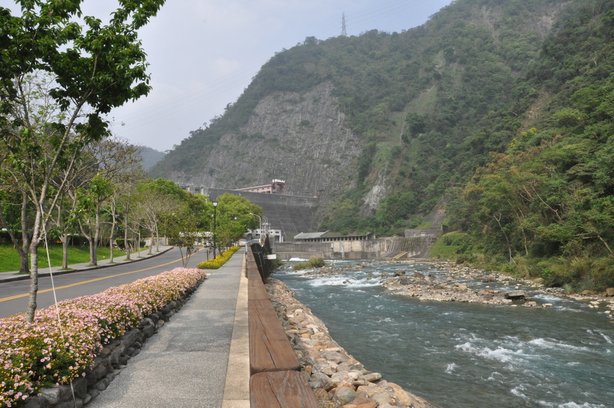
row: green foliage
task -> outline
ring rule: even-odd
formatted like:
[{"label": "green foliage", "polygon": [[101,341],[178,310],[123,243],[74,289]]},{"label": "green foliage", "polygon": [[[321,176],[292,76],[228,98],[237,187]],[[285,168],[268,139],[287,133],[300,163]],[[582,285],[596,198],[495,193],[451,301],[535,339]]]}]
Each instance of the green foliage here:
[{"label": "green foliage", "polygon": [[[444,196],[449,205],[448,226],[462,232],[463,243],[444,237],[434,252],[444,256],[453,255],[494,265],[510,264],[505,268],[520,274],[558,276],[552,283],[574,286],[576,281],[603,282],[602,278],[583,279],[588,273],[575,272],[566,277],[558,266],[539,266],[550,259],[611,259],[614,246],[614,82],[614,3],[610,0],[458,0],[442,10],[422,27],[394,34],[371,31],[355,37],[339,37],[321,41],[312,38],[271,58],[236,103],[228,107],[225,114],[184,141],[158,170],[198,171],[199,164],[223,134],[240,131],[261,99],[274,92],[304,92],[323,82],[333,83],[336,98],[350,128],[362,141],[362,151],[354,161],[356,178],[350,189],[338,192],[330,206],[322,210],[322,228],[343,232],[364,231],[390,234],[419,223]],[[365,197],[378,191],[386,191],[375,210],[365,205]]]},{"label": "green foliage", "polygon": [[471,236],[465,233],[455,231],[455,232],[446,233],[439,237],[430,250],[430,257],[460,261],[465,260],[474,250],[473,245],[472,247],[473,240]]},{"label": "green foliage", "polygon": [[309,269],[320,268],[324,267],[326,264],[323,258],[318,257],[314,257],[307,260],[309,261],[301,262],[297,263],[292,266],[292,269],[296,271],[297,270]]},{"label": "green foliage", "polygon": [[201,262],[197,266],[197,268],[202,269],[218,269],[226,263],[232,256],[236,252],[241,248],[237,246],[234,246],[220,254],[215,257],[214,259]]},{"label": "green foliage", "polygon": [[252,203],[243,197],[226,193],[217,198],[218,207],[217,205],[216,232],[215,230],[217,245],[224,246],[228,246],[243,236],[247,230],[257,228],[259,224],[257,216],[261,216],[262,210],[260,207]]},{"label": "green foliage", "polygon": [[460,205],[456,205],[452,217],[454,226],[470,233],[484,253],[494,259],[506,256],[510,270],[543,278],[546,284],[575,290],[592,289],[600,290],[612,285],[612,267],[614,256],[614,175],[612,171],[614,123],[611,103],[614,99],[614,77],[603,74],[604,66],[611,73],[614,69],[611,35],[612,2],[590,1],[574,5],[560,22],[553,35],[546,40],[539,68],[528,79],[538,86],[546,72],[553,77],[546,84],[554,94],[543,108],[543,115],[537,126],[519,134],[509,145],[507,151],[498,155],[486,166],[480,169],[465,189]]}]

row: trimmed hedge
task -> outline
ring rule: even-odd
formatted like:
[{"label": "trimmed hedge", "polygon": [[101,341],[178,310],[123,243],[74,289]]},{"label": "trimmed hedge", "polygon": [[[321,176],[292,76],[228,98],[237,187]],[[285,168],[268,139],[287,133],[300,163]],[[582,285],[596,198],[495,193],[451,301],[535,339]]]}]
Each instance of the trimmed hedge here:
[{"label": "trimmed hedge", "polygon": [[212,260],[204,261],[198,264],[197,267],[201,269],[218,269],[222,266],[231,258],[233,254],[239,250],[240,246],[234,246],[220,254],[213,259]]},{"label": "trimmed hedge", "polygon": [[25,404],[25,400],[41,388],[55,384],[65,384],[78,377],[84,376],[86,371],[92,367],[95,358],[104,346],[133,328],[145,317],[163,308],[170,302],[180,300],[207,277],[204,271],[197,269],[177,268],[171,271],[116,287],[110,288],[96,295],[80,297],[58,303],[62,325],[60,329],[55,305],[39,310],[34,323],[28,323],[25,314],[0,319],[0,407],[17,407]]}]

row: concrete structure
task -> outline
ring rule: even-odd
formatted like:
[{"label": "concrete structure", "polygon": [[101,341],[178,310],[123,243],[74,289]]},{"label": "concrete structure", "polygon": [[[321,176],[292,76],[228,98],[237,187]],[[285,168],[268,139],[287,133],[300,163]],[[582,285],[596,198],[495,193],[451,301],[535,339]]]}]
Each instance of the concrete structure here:
[{"label": "concrete structure", "polygon": [[299,241],[283,243],[274,243],[273,249],[280,259],[287,260],[294,257],[306,258],[315,257],[322,257],[326,259],[360,259],[389,258],[402,259],[427,257],[429,248],[436,237],[427,236],[414,238],[394,237],[359,239],[343,239],[339,237],[332,237],[327,241],[313,237],[308,241]]},{"label": "concrete structure", "polygon": [[271,240],[275,242],[283,242],[285,241],[282,229],[262,229],[262,230],[258,229],[250,230],[246,234],[249,239],[260,239],[263,234],[268,234]]},{"label": "concrete structure", "polygon": [[309,231],[314,228],[315,220],[315,216],[320,200],[316,197],[294,196],[282,194],[265,194],[224,189],[210,188],[204,192],[211,200],[215,200],[221,195],[225,193],[233,194],[241,196],[253,203],[262,207],[263,211],[263,218],[268,219],[269,230],[280,230],[285,242],[302,231]]},{"label": "concrete structure", "polygon": [[348,241],[364,241],[374,239],[375,237],[372,233],[360,234],[355,234],[345,235],[328,231],[323,232],[312,232],[306,233],[302,232],[294,236],[294,241],[299,242],[325,242]]},{"label": "concrete structure", "polygon": [[286,184],[284,180],[276,179],[272,179],[271,183],[263,185],[234,189],[234,191],[248,192],[270,194],[280,194],[284,192],[285,188],[285,184]]},{"label": "concrete structure", "polygon": [[241,196],[253,203],[263,208],[263,217],[268,219],[269,231],[280,230],[276,235],[276,241],[281,242],[286,241],[302,231],[310,231],[314,226],[315,214],[319,204],[319,198],[314,196],[297,196],[284,194],[286,184],[284,180],[273,179],[270,184],[236,189],[223,189],[185,184],[181,187],[192,193],[206,195],[214,202],[222,194],[227,193]]}]

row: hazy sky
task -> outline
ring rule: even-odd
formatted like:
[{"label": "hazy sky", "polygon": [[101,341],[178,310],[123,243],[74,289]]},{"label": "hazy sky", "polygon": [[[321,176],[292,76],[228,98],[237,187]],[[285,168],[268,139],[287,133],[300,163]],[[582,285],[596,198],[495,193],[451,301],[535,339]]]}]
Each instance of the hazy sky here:
[{"label": "hazy sky", "polygon": [[[160,11],[140,33],[147,54],[153,89],[148,96],[112,111],[112,133],[132,143],[144,145],[163,151],[171,148],[215,116],[222,114],[227,104],[235,102],[260,69],[276,52],[293,47],[309,36],[324,39],[341,34],[341,15],[345,12],[347,35],[357,35],[372,29],[390,32],[398,32],[422,24],[433,14],[453,0],[168,0]],[[105,19],[117,2],[110,0],[86,0],[83,12]],[[11,6],[12,0],[0,0],[0,5]]]}]

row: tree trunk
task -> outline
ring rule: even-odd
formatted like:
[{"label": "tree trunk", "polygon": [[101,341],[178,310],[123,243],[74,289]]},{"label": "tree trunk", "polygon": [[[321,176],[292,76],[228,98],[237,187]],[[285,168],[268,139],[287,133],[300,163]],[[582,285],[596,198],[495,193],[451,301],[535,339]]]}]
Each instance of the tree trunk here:
[{"label": "tree trunk", "polygon": [[29,266],[28,251],[30,240],[28,235],[27,220],[27,205],[28,201],[26,193],[22,193],[21,216],[21,248],[18,250],[20,258],[20,273],[24,274],[28,274],[30,271]]},{"label": "tree trunk", "polygon": [[28,252],[23,250],[23,248],[18,248],[18,250],[20,258],[20,266],[19,273],[22,274],[29,274],[30,272],[28,254]]},{"label": "tree trunk", "polygon": [[30,259],[31,263],[30,268],[30,285],[29,298],[27,310],[27,319],[30,323],[34,322],[35,315],[37,307],[38,278],[38,260],[37,249],[38,245],[32,243],[30,247]]},{"label": "tree trunk", "polygon": [[128,216],[127,211],[124,217],[124,249],[126,253],[126,260],[130,260],[131,258],[131,250],[128,240]]},{"label": "tree trunk", "polygon": [[37,251],[40,240],[40,230],[42,222],[42,216],[41,211],[37,208],[32,236],[29,247],[30,257],[30,285],[28,305],[26,313],[28,322],[33,324],[37,307],[38,277],[38,256]]},{"label": "tree trunk", "polygon": [[112,221],[113,219],[111,226],[109,240],[109,251],[110,249],[109,258],[109,263],[114,263],[113,245],[114,239],[115,220],[115,216],[113,213],[112,217]]},{"label": "tree trunk", "polygon": [[94,239],[91,237],[87,237],[88,241],[89,252],[90,260],[90,265],[97,265],[96,253]]},{"label": "tree trunk", "polygon": [[64,269],[68,269],[68,250],[69,238],[68,234],[63,234],[60,238],[60,239],[62,243],[62,268]]},{"label": "tree trunk", "polygon": [[155,231],[153,228],[150,232],[150,243],[148,253],[148,255],[152,255],[153,246],[155,237]]},{"label": "tree trunk", "polygon": [[138,240],[136,245],[137,251],[137,255],[140,259],[141,255],[140,252],[140,248],[141,234],[140,227],[137,228],[139,228],[138,233]]},{"label": "tree trunk", "polygon": [[111,230],[111,234],[109,238],[109,263],[114,263],[113,244],[113,233]]},{"label": "tree trunk", "polygon": [[99,211],[97,207],[96,212],[94,230],[94,236],[92,240],[92,245],[90,249],[91,251],[91,260],[92,260],[91,264],[93,265],[97,265],[97,251],[98,241],[100,237],[100,222]]},{"label": "tree trunk", "polygon": [[159,231],[157,227],[157,225],[155,230],[156,240],[156,252],[160,252],[159,247]]},{"label": "tree trunk", "polygon": [[494,215],[493,216],[493,217],[496,221],[501,231],[504,236],[507,246],[508,252],[509,262],[514,264],[516,263],[513,257],[513,253],[510,241],[507,234],[503,228],[501,222],[501,218],[502,218],[501,214],[498,214],[498,217]]}]

